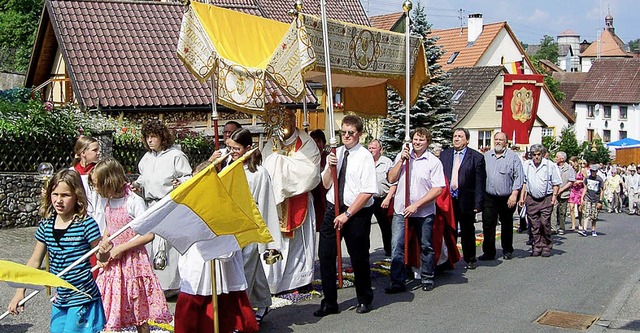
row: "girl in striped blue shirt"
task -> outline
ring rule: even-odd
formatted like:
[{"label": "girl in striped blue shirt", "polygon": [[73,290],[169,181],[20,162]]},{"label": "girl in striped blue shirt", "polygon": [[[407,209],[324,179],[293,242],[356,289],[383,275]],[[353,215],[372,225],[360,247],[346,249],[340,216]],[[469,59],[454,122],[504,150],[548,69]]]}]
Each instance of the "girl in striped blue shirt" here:
[{"label": "girl in striped blue shirt", "polygon": [[[40,211],[44,219],[39,223],[35,237],[37,241],[32,255],[26,266],[40,268],[46,253],[49,257],[51,273],[57,274],[98,245],[101,239],[100,231],[94,219],[87,215],[87,197],[79,174],[73,170],[64,169],[57,172],[49,182]],[[52,306],[50,326],[50,332],[100,332],[105,324],[105,317],[100,292],[92,277],[90,261],[87,259],[60,277],[81,291],[80,292],[65,288],[58,288]],[[14,315],[24,309],[17,304],[25,297],[25,288],[18,288],[7,309]],[[102,255],[101,262],[109,259]]]}]

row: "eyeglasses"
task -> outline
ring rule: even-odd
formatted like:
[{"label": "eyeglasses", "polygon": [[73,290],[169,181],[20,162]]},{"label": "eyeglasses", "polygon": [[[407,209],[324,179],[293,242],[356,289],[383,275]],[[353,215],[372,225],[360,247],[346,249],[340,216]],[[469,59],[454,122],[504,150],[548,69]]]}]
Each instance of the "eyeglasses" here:
[{"label": "eyeglasses", "polygon": [[540,156],[543,154],[539,153],[533,153],[532,156]]},{"label": "eyeglasses", "polygon": [[340,131],[340,134],[343,136],[353,136],[358,132],[354,131]]},{"label": "eyeglasses", "polygon": [[235,147],[229,146],[230,151],[235,152],[240,152],[242,149],[242,147]]}]

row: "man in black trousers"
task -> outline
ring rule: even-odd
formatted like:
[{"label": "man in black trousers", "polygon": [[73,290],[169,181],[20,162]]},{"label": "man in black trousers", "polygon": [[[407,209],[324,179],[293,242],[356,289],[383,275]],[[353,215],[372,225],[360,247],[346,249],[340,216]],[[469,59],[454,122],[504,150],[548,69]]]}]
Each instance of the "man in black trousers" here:
[{"label": "man in black trousers", "polygon": [[[319,247],[318,252],[324,297],[320,308],[314,312],[314,316],[323,317],[327,315],[339,313],[337,298],[336,275],[343,273],[336,270],[336,259],[341,260],[337,258],[336,229],[340,230],[341,234],[344,238],[350,257],[355,279],[355,289],[358,302],[356,313],[361,314],[370,312],[372,308],[373,294],[371,283],[369,260],[370,236],[373,196],[378,191],[374,160],[370,152],[359,143],[363,128],[363,122],[358,116],[348,115],[343,118],[341,128],[341,134],[343,145],[327,157],[327,164],[322,174],[322,183],[328,190],[326,198],[327,205],[320,231]],[[334,187],[332,166],[336,166],[338,184]],[[339,216],[335,215],[335,205],[339,205]],[[337,204],[334,199],[336,189],[339,194]]]},{"label": "man in black trousers", "polygon": [[496,256],[496,246],[495,242],[497,221],[500,220],[501,230],[501,242],[503,253],[503,259],[508,260],[513,259],[513,219],[518,200],[518,196],[523,184],[523,173],[522,164],[517,154],[508,148],[508,140],[506,134],[498,131],[494,136],[494,148],[484,154],[487,178],[486,179],[486,190],[482,215],[484,240],[482,245],[483,253],[478,260],[494,260]]},{"label": "man in black trousers", "polygon": [[463,256],[467,269],[471,270],[477,268],[476,257],[475,230],[475,215],[483,210],[486,176],[485,164],[483,155],[477,151],[468,147],[470,135],[468,130],[459,127],[453,131],[453,148],[445,149],[440,155],[445,175],[449,181],[451,193],[453,199],[454,213],[460,232]]}]

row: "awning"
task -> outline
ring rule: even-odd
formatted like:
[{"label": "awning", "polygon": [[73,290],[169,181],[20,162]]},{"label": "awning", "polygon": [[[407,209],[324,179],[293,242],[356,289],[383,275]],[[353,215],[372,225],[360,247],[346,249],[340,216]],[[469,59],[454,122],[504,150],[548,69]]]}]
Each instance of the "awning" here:
[{"label": "awning", "polygon": [[[219,103],[236,110],[263,116],[265,105],[265,79],[271,79],[285,93],[295,100],[300,100],[304,95],[304,81],[325,82],[322,26],[320,18],[300,13],[291,25],[206,4],[192,2],[183,18],[177,50],[178,56],[198,79],[204,81],[214,75],[217,79],[217,97]],[[345,110],[372,116],[385,116],[387,111],[386,85],[391,85],[404,97],[405,49],[404,35],[364,26],[329,20],[328,26],[333,87],[343,88]],[[412,38],[410,43],[412,79],[410,97],[413,104],[417,98],[420,87],[429,81],[426,59],[421,38]]]}]

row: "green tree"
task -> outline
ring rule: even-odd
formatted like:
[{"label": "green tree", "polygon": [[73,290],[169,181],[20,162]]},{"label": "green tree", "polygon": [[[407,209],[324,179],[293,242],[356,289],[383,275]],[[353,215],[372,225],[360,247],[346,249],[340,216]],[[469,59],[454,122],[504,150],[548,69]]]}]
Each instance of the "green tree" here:
[{"label": "green tree", "polygon": [[562,151],[566,153],[568,158],[574,156],[579,157],[582,151],[579,145],[575,134],[575,130],[573,126],[567,126],[562,129],[560,137],[558,139],[558,151]]},{"label": "green tree", "polygon": [[640,39],[635,39],[628,42],[630,50],[630,51],[634,53],[640,53]]},{"label": "green tree", "polygon": [[607,164],[611,162],[611,159],[609,151],[600,139],[595,139],[593,144],[586,141],[582,143],[581,148],[583,156],[583,159],[590,163],[598,163]]},{"label": "green tree", "polygon": [[[455,119],[450,101],[452,94],[451,88],[443,84],[447,75],[436,62],[444,53],[441,47],[436,45],[438,38],[431,35],[431,26],[427,21],[424,7],[419,1],[412,14],[412,20],[411,30],[413,34],[422,36],[431,80],[429,84],[420,90],[417,102],[410,110],[410,129],[425,127],[431,131],[433,138],[433,142],[448,146],[452,135],[452,129]],[[405,103],[394,90],[388,89],[388,116],[383,121],[383,133],[380,139],[388,156],[394,156],[400,151],[405,135]]]},{"label": "green tree", "polygon": [[0,33],[0,68],[7,70],[18,72],[26,72],[29,62],[41,13],[43,6],[44,0],[0,0]]},{"label": "green tree", "polygon": [[[551,36],[545,35],[540,41],[540,45],[536,53],[530,57],[537,72],[542,73],[546,72],[539,62],[543,59],[550,61],[555,64],[557,64],[559,53],[558,45]],[[565,93],[559,90],[559,86],[560,82],[549,75],[545,75],[544,80],[545,84],[549,89],[556,101],[561,102],[566,97]]]},{"label": "green tree", "polygon": [[540,45],[534,57],[536,60],[545,59],[555,63],[553,64],[557,63],[559,52],[558,44],[557,44],[552,36],[545,35],[540,41]]}]

